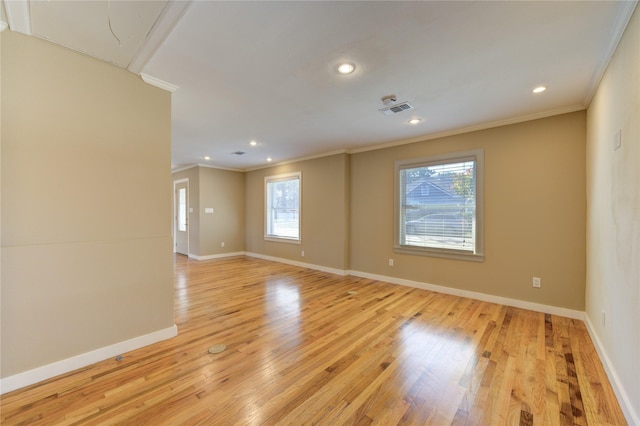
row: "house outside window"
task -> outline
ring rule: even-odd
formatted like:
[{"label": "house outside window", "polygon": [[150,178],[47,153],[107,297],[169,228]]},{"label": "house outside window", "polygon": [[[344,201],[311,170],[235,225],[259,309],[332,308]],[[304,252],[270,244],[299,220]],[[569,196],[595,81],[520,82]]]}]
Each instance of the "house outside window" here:
[{"label": "house outside window", "polygon": [[291,173],[265,177],[265,240],[296,243],[301,243],[301,213],[301,172]]},{"label": "house outside window", "polygon": [[396,195],[394,251],[404,253],[479,261],[483,261],[483,150],[470,151],[396,162]]}]

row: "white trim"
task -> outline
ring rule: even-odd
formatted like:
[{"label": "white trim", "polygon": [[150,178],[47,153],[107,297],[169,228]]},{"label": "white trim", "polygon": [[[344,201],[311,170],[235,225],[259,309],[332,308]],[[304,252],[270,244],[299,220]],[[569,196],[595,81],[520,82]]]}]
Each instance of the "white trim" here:
[{"label": "white trim", "polygon": [[308,156],[296,158],[289,160],[285,160],[281,162],[273,163],[243,170],[243,171],[247,172],[269,168],[299,162],[336,155],[349,153],[348,149],[341,149],[339,150],[331,151],[324,153],[316,154]]},{"label": "white trim", "polygon": [[140,76],[145,83],[149,84],[164,90],[171,92],[173,92],[180,87],[172,84],[155,77],[149,75],[144,73],[140,73]]},{"label": "white trim", "polygon": [[190,196],[189,177],[178,179],[173,181],[172,203],[173,209],[172,223],[173,245],[173,253],[177,253],[177,229],[176,225],[178,212],[177,211],[177,201],[175,196],[176,194],[176,186],[182,183],[186,183],[187,205],[187,232],[186,230],[187,238],[187,253],[189,253],[190,241],[190,225],[191,221],[190,214]]},{"label": "white trim", "polygon": [[585,319],[585,313],[581,311],[509,298],[454,288],[404,279],[381,275],[352,270],[342,270],[270,256],[249,252],[244,252],[246,256],[287,264],[295,266],[317,270],[343,276],[352,276],[370,279],[400,285],[468,298],[493,303],[539,312],[581,320]]},{"label": "white trim", "polygon": [[10,392],[39,382],[89,365],[154,343],[172,338],[177,336],[177,325],[172,325],[174,326],[143,335],[99,349],[88,352],[14,375],[4,378],[0,380],[0,394]]},{"label": "white trim", "polygon": [[191,4],[191,1],[184,0],[182,1],[169,1],[154,24],[145,41],[136,53],[128,66],[128,70],[134,73],[139,73],[158,50],[169,35],[173,30],[184,15]]},{"label": "white trim", "polygon": [[[414,255],[429,256],[479,262],[484,261],[484,158],[484,149],[479,149],[447,153],[427,157],[406,159],[395,161],[394,172],[394,252]],[[475,185],[474,206],[475,213],[474,240],[474,248],[469,251],[458,249],[441,248],[433,246],[424,247],[408,244],[404,241],[406,236],[405,227],[400,225],[406,221],[401,206],[405,205],[406,190],[404,180],[400,178],[402,171],[416,168],[451,164],[473,162],[474,166]]]},{"label": "white trim", "polygon": [[[290,243],[291,244],[302,244],[302,227],[303,213],[302,209],[303,203],[303,192],[302,171],[292,172],[264,177],[264,238],[266,241]],[[298,201],[297,205],[298,217],[298,234],[297,238],[270,234],[271,229],[270,225],[273,219],[270,213],[270,206],[271,200],[269,196],[270,192],[270,184],[288,181],[298,181]]]},{"label": "white trim", "polygon": [[216,166],[207,164],[195,163],[196,164],[192,164],[181,166],[177,168],[171,170],[171,174],[199,167],[230,171],[237,172],[246,172],[244,171],[246,170],[223,167]]},{"label": "white trim", "polygon": [[191,259],[198,260],[198,261],[215,259],[231,257],[241,256],[245,255],[245,252],[240,251],[242,252],[234,252],[217,254],[201,256],[189,253],[188,256]]},{"label": "white trim", "polygon": [[307,263],[271,256],[250,252],[238,252],[219,255],[203,256],[189,255],[189,257],[198,260],[204,260],[222,257],[238,256],[242,255],[294,266],[316,270],[342,276],[352,276],[370,279],[374,280],[447,294],[470,298],[482,301],[520,308],[584,321],[585,313],[581,311],[509,298],[432,284],[387,276],[352,270],[344,270]]},{"label": "white trim", "polygon": [[622,385],[613,363],[611,361],[606,351],[605,347],[600,340],[589,316],[586,312],[584,320],[588,332],[600,359],[604,367],[606,373],[615,393],[624,415],[629,425],[640,425],[640,414],[635,412],[629,396]]},{"label": "white trim", "polygon": [[525,122],[585,110],[585,106],[581,105],[575,105],[556,109],[502,120],[474,125],[446,131],[385,143],[359,148],[350,149],[346,153],[353,154],[377,150],[392,147],[427,141],[441,138],[463,134]]},{"label": "white trim", "polygon": [[[591,102],[594,96],[604,74],[613,56],[637,5],[638,0],[626,1],[619,2],[619,9],[614,24],[609,31],[608,44],[602,52],[589,82],[587,90],[583,100],[584,105],[588,106]],[[636,424],[640,425],[640,421]]]},{"label": "white trim", "polygon": [[17,0],[13,1],[4,1],[5,10],[6,12],[7,22],[11,31],[16,31],[28,35],[32,35],[30,8],[30,4],[29,0]]},{"label": "white trim", "polygon": [[570,309],[503,297],[449,287],[426,283],[363,272],[350,270],[349,275],[381,281],[411,287],[447,294],[474,299],[487,302],[494,303],[555,315],[576,319],[583,320],[584,316],[584,312]]},{"label": "white trim", "polygon": [[199,167],[199,164],[193,164],[185,166],[184,166],[173,169],[171,171],[172,174],[183,171]]},{"label": "white trim", "polygon": [[331,273],[336,275],[343,276],[348,275],[348,271],[312,264],[300,262],[283,258],[274,257],[250,252],[245,252],[245,256],[257,258],[290,265],[305,268],[317,270],[323,272]]},{"label": "white trim", "polygon": [[195,166],[199,167],[215,169],[222,170],[237,172],[244,172],[244,170],[240,169],[226,167],[216,166],[208,164],[203,164],[199,163]]},{"label": "white trim", "polygon": [[243,172],[248,172],[270,168],[295,163],[342,154],[354,154],[427,141],[446,137],[453,136],[510,125],[581,111],[586,109],[585,105],[579,104],[569,106],[527,115],[520,116],[491,122],[478,124],[431,134],[427,134],[411,138],[393,141],[357,148],[342,149],[301,157],[291,159],[280,162],[241,169],[226,168],[215,166],[199,164],[194,164],[185,166],[172,170],[173,173],[197,166],[216,168],[227,170]]}]

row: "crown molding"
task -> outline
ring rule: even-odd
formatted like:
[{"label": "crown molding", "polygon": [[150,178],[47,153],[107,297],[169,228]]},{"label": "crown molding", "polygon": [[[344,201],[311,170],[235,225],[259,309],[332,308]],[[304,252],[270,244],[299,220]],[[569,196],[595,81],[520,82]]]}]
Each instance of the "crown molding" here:
[{"label": "crown molding", "polygon": [[637,0],[619,2],[619,10],[614,23],[610,31],[610,36],[608,40],[608,44],[601,54],[588,85],[586,93],[582,103],[586,106],[589,106],[612,58],[628,24],[639,1]]},{"label": "crown molding", "polygon": [[570,106],[517,117],[469,126],[447,131],[424,135],[406,139],[359,148],[351,149],[346,152],[353,154],[364,152],[371,151],[420,142],[447,137],[483,130],[505,126],[565,114],[585,110],[584,105],[574,105]]},{"label": "crown molding", "polygon": [[246,169],[243,171],[247,172],[279,166],[287,164],[305,161],[320,158],[336,155],[350,153],[345,149],[341,149],[339,150],[331,151],[314,155],[286,160],[281,162],[273,163],[268,164],[252,168]]},{"label": "crown molding", "polygon": [[140,74],[145,66],[157,51],[185,14],[192,2],[189,0],[184,1],[169,1],[154,24],[146,39],[134,56],[127,69],[133,73]]},{"label": "crown molding", "polygon": [[146,83],[167,91],[173,92],[180,87],[146,74],[144,73],[140,73],[140,76],[143,80]]},{"label": "crown molding", "polygon": [[28,35],[32,35],[30,8],[30,0],[13,0],[11,1],[4,1],[4,3],[8,24],[11,31],[19,32]]}]

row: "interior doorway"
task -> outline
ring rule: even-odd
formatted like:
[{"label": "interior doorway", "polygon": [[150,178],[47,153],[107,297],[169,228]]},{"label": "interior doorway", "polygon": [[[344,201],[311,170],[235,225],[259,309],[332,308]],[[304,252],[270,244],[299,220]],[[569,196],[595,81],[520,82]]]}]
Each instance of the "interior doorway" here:
[{"label": "interior doorway", "polygon": [[188,179],[174,180],[174,189],[173,193],[174,197],[174,219],[173,223],[174,233],[174,252],[181,254],[188,255],[189,251],[189,219],[189,184]]}]

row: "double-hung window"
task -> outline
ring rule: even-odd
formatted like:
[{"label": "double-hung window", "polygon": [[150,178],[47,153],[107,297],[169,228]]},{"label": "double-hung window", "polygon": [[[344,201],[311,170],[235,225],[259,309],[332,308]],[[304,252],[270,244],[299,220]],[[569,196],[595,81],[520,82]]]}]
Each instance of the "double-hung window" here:
[{"label": "double-hung window", "polygon": [[301,172],[265,177],[265,239],[269,240],[290,242],[297,243],[301,242],[300,220],[301,216]]},{"label": "double-hung window", "polygon": [[470,151],[396,162],[396,171],[395,252],[482,261],[483,257],[483,190],[483,152],[480,150]]}]

